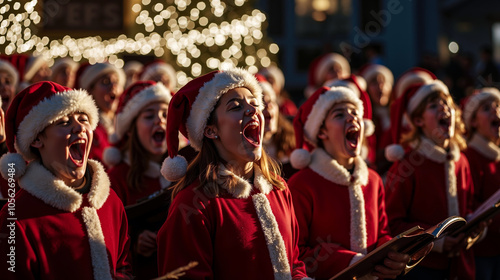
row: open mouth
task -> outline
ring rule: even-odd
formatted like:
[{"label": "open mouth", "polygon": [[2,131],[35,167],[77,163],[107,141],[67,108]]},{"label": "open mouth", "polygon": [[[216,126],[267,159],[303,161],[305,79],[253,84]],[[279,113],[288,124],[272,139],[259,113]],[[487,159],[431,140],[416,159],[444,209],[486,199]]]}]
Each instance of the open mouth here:
[{"label": "open mouth", "polygon": [[243,132],[242,133],[244,138],[251,144],[256,147],[260,145],[261,141],[260,136],[261,138],[260,128],[259,123],[256,121],[251,121],[243,128]]},{"label": "open mouth", "polygon": [[352,126],[347,129],[345,137],[349,146],[354,149],[358,146],[360,135],[360,131],[358,127]]},{"label": "open mouth", "polygon": [[451,125],[451,118],[449,117],[445,117],[441,119],[440,119],[438,123],[441,128],[446,131],[448,130]]},{"label": "open mouth", "polygon": [[78,166],[82,166],[86,149],[86,140],[82,139],[79,139],[70,144],[69,149],[69,154],[72,161]]},{"label": "open mouth", "polygon": [[492,127],[496,128],[500,127],[500,119],[496,119],[492,121],[491,124]]},{"label": "open mouth", "polygon": [[165,142],[166,134],[165,130],[161,129],[159,129],[153,133],[152,138],[155,143],[162,143],[164,140]]}]

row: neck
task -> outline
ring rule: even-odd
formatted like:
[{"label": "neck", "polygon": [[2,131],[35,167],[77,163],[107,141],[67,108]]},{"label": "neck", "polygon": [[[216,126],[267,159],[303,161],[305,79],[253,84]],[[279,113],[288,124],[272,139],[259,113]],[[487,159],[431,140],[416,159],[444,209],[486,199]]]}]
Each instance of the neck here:
[{"label": "neck", "polygon": [[253,176],[254,170],[253,166],[253,162],[248,162],[244,164],[240,164],[236,166],[235,165],[231,165],[233,172],[236,175],[247,180],[251,178]]}]

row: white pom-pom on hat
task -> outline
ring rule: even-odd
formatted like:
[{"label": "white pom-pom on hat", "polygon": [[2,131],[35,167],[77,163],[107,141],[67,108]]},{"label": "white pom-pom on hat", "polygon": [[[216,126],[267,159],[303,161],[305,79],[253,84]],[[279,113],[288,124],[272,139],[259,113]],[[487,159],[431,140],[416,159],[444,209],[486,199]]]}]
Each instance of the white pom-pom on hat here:
[{"label": "white pom-pom on hat", "polygon": [[363,119],[364,127],[364,136],[367,137],[373,135],[375,131],[375,126],[372,120],[370,119]]},{"label": "white pom-pom on hat", "polygon": [[17,180],[25,174],[27,165],[21,154],[17,153],[10,153],[10,152],[0,157],[0,172],[3,178],[7,180],[10,178]]},{"label": "white pom-pom on hat", "polygon": [[392,162],[394,162],[402,159],[405,155],[405,151],[403,147],[401,145],[397,144],[389,144],[385,149],[385,155],[386,159]]},{"label": "white pom-pom on hat", "polygon": [[290,158],[290,162],[293,168],[298,169],[302,169],[308,166],[311,160],[311,155],[308,150],[302,149],[296,149],[291,153]]},{"label": "white pom-pom on hat", "polygon": [[118,148],[114,146],[110,146],[110,147],[105,148],[103,152],[103,161],[107,166],[111,167],[117,165],[122,160],[122,156],[121,152]]},{"label": "white pom-pom on hat", "polygon": [[177,181],[183,177],[186,173],[188,165],[187,160],[182,156],[177,155],[173,158],[169,157],[166,158],[163,163],[161,169],[161,174],[169,181],[174,182],[172,181]]}]

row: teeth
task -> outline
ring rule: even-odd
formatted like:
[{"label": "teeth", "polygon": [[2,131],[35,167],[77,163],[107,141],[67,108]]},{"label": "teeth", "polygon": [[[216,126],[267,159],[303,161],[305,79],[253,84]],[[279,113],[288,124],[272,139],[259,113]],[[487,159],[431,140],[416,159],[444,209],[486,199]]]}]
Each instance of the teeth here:
[{"label": "teeth", "polygon": [[82,140],[78,140],[74,142],[72,143],[74,144],[84,144],[85,142],[85,140],[81,139]]}]

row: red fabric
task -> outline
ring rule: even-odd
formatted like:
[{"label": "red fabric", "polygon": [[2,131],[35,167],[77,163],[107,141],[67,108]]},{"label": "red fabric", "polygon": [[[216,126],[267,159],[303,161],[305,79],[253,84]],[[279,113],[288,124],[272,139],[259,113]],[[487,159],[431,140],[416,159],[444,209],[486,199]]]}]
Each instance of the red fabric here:
[{"label": "red fabric", "polygon": [[[475,188],[474,191],[476,205],[474,206],[477,207],[495,193],[499,189],[500,175],[500,161],[495,162],[494,160],[485,157],[472,147],[468,147],[465,153],[470,163],[471,173]],[[500,256],[500,216],[496,216],[488,227],[487,234],[483,240],[474,245],[474,249],[475,255],[485,257]]]},{"label": "red fabric", "polygon": [[130,166],[123,161],[115,166],[111,168],[108,172],[112,188],[123,202],[124,206],[135,204],[140,200],[145,198],[154,193],[161,190],[160,179],[159,177],[155,178],[149,177],[144,175],[142,178],[142,185],[143,189],[139,192],[134,190],[132,190],[128,187],[127,178],[128,174],[130,170]]},{"label": "red fabric", "polygon": [[[448,217],[447,195],[446,191],[444,163],[438,163],[427,158],[418,152],[410,150],[401,161],[395,162],[388,172],[386,183],[386,209],[392,234],[398,234],[417,225],[426,229],[439,223]],[[472,250],[462,251],[459,258],[449,258],[444,254],[432,252],[418,265],[425,267],[442,270],[447,270],[450,265],[458,267],[455,271],[449,269],[450,273],[458,273],[458,279],[474,279],[474,266]],[[460,216],[464,217],[472,211],[474,188],[468,161],[462,153],[460,158],[455,164],[458,204]]]},{"label": "red fabric", "polygon": [[292,118],[297,114],[298,110],[297,106],[296,105],[291,99],[281,97],[281,103],[279,107],[279,109],[280,113],[281,113],[288,117],[292,117]]},{"label": "red fabric", "polygon": [[[81,207],[73,213],[60,210],[49,205],[22,189],[16,195],[15,220],[15,273],[10,273],[7,269],[10,265],[5,261],[6,253],[11,251],[5,237],[0,240],[0,250],[2,254],[0,265],[0,271],[2,271],[2,279],[21,279],[25,280],[34,279],[78,279],[85,280],[94,279],[90,251],[89,238],[82,217],[82,207],[89,206],[87,195],[83,195],[83,201]],[[112,190],[107,200],[97,212],[105,239],[111,273],[115,279],[129,279],[131,271],[128,256],[129,240],[127,234],[127,220],[123,206]],[[2,236],[7,236],[11,230],[6,226],[14,221],[7,220],[9,217],[6,204],[0,212],[0,232]]]},{"label": "red fabric", "polygon": [[[173,200],[167,220],[158,233],[158,253],[159,275],[163,275],[192,261],[197,261],[199,265],[187,271],[180,279],[267,279],[274,279],[274,273],[264,235],[251,198],[243,199],[238,199],[226,194],[215,198],[209,198],[198,187],[199,182],[195,182],[180,192]],[[306,277],[303,263],[298,260],[298,226],[294,213],[291,195],[289,190],[279,191],[275,189],[266,195],[269,202],[284,241],[293,279],[299,279]]]},{"label": "red fabric", "polygon": [[97,160],[102,163],[103,163],[102,157],[105,149],[110,146],[110,144],[108,138],[108,134],[104,126],[100,123],[99,123],[94,131],[93,136],[93,140],[89,156],[89,159],[93,159]]},{"label": "red fabric", "polygon": [[[348,187],[331,182],[308,167],[299,171],[288,181],[292,194],[300,232],[299,238],[300,258],[305,263],[308,275],[317,279],[329,279],[348,266],[351,260],[356,253],[350,250],[350,203]],[[387,216],[385,212],[384,190],[382,180],[373,170],[369,169],[368,185],[362,187],[365,203],[367,238],[367,248],[369,252],[390,239]]]}]

